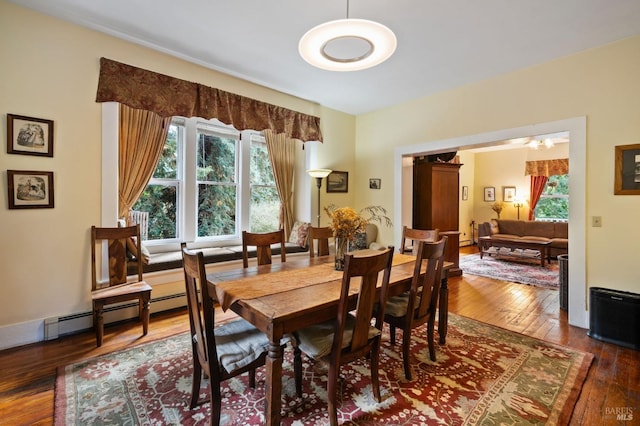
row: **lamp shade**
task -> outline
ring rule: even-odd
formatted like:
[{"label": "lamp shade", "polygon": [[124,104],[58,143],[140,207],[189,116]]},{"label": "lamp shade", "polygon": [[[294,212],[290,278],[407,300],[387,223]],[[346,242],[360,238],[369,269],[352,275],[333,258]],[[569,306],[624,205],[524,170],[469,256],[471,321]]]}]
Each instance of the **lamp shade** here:
[{"label": "lamp shade", "polygon": [[324,178],[328,176],[332,171],[333,170],[327,169],[310,169],[306,171],[311,177],[320,178]]}]

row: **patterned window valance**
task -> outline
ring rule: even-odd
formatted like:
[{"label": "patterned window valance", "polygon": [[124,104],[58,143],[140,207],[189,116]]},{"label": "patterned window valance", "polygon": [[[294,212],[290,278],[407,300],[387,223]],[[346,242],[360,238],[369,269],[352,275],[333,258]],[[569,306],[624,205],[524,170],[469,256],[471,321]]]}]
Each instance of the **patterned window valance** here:
[{"label": "patterned window valance", "polygon": [[569,158],[559,159],[533,161],[526,161],[525,171],[525,175],[541,176],[564,175],[569,173]]},{"label": "patterned window valance", "polygon": [[288,109],[210,87],[157,73],[118,62],[105,58],[101,58],[96,102],[118,102],[135,108],[154,112],[162,117],[177,116],[210,118],[215,118],[226,124],[232,125],[239,130],[251,129],[260,131],[270,129],[277,133],[285,133],[288,137],[304,141],[323,141],[320,129],[320,118],[297,112]]}]

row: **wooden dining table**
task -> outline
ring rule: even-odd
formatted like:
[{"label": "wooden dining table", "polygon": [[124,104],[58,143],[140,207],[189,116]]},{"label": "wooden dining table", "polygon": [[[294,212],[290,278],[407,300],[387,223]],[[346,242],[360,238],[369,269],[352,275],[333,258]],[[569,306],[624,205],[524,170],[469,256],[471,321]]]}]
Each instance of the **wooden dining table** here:
[{"label": "wooden dining table", "polygon": [[[283,351],[280,342],[283,336],[298,329],[335,318],[340,297],[341,283],[343,272],[334,270],[334,256],[321,256],[320,257],[295,259],[286,262],[210,273],[207,277],[210,293],[217,295],[218,302],[223,310],[230,309],[266,334],[270,342],[266,359],[265,408],[266,425],[279,425],[281,417],[281,384]],[[400,294],[409,289],[414,269],[415,257],[410,255],[394,253],[393,262],[389,285],[389,296]],[[454,264],[446,262],[444,270],[439,303],[439,332],[441,345],[445,342],[447,319],[447,272]],[[354,308],[356,303],[357,287],[352,296]]]}]

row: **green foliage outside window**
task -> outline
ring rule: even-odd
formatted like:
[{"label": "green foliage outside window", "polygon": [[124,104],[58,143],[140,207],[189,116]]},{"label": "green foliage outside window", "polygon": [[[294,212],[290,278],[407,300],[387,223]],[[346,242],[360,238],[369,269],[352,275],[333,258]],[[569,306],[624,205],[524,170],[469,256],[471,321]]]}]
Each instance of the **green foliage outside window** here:
[{"label": "green foliage outside window", "polygon": [[569,174],[565,175],[554,175],[549,177],[543,193],[538,202],[535,209],[535,218],[538,220],[568,220],[569,216]]},{"label": "green foliage outside window", "polygon": [[171,124],[163,151],[154,172],[153,178],[166,181],[166,185],[148,185],[132,208],[134,210],[149,212],[148,239],[152,240],[177,238],[177,195],[178,157],[177,145],[178,135],[178,127]]}]

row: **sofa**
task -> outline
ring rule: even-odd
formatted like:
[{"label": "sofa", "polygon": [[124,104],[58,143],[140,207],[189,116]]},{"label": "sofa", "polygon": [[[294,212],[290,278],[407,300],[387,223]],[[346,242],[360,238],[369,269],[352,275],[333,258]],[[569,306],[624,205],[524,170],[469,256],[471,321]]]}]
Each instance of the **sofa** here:
[{"label": "sofa", "polygon": [[502,241],[512,239],[515,241],[522,240],[550,241],[549,250],[550,257],[556,257],[561,254],[568,254],[568,222],[554,222],[511,220],[493,219],[489,222],[481,223],[478,228],[478,237],[499,237]]}]

